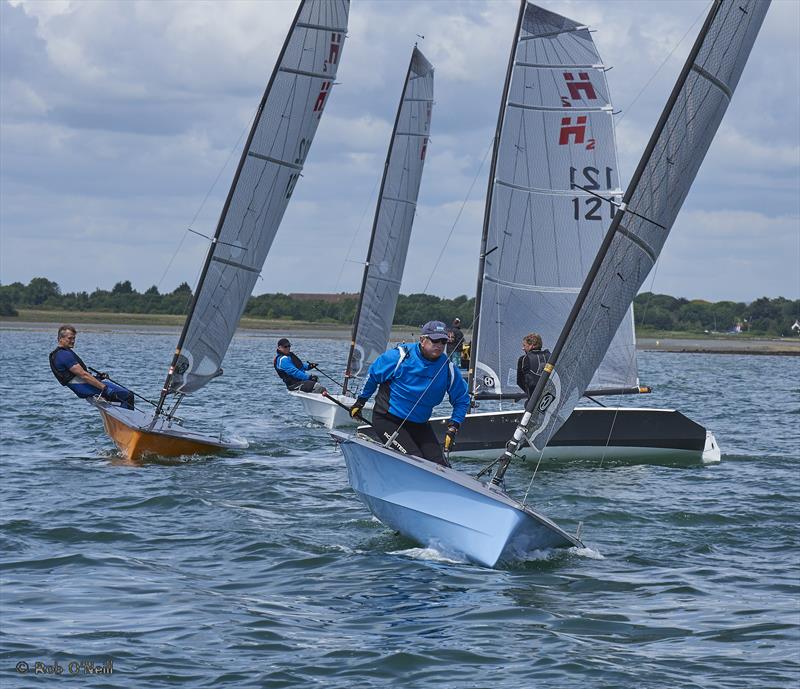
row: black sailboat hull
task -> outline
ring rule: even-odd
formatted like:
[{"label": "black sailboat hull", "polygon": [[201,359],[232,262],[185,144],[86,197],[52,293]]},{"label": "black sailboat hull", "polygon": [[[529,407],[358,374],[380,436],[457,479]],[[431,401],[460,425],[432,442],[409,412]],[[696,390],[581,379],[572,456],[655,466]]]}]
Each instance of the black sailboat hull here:
[{"label": "black sailboat hull", "polygon": [[[720,452],[714,436],[705,428],[676,410],[666,409],[594,407],[579,408],[574,411],[548,444],[543,454],[543,459],[596,459],[650,462],[664,461],[669,462],[704,463],[720,461]],[[512,435],[522,415],[522,410],[469,414],[459,430],[453,455],[489,459],[496,458]],[[449,417],[433,417],[431,423],[438,438],[443,443]],[[517,453],[529,457],[538,457],[539,452],[527,445]],[[363,427],[362,431],[368,433],[369,428]]]}]

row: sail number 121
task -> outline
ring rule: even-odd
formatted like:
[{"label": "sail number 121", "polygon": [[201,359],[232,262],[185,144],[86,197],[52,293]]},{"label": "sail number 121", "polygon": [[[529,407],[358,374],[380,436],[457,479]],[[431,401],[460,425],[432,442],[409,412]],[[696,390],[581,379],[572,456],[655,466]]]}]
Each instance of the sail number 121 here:
[{"label": "sail number 121", "polygon": [[[580,220],[581,216],[587,220],[602,220],[600,212],[604,200],[597,197],[576,197],[572,199],[574,220]],[[598,168],[587,166],[580,171],[583,177],[581,187],[587,190],[600,190],[601,186],[599,181],[601,172]],[[613,168],[605,167],[605,174],[606,190],[613,190]],[[578,169],[570,166],[570,188],[575,188]],[[614,205],[609,203],[610,215],[612,219],[616,209]]]}]

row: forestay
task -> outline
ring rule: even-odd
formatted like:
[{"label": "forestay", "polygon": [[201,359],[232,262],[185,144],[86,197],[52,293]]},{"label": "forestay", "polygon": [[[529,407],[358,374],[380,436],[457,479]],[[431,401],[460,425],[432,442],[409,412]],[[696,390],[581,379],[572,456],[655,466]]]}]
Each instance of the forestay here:
[{"label": "forestay", "polygon": [[300,6],[259,108],[222,213],[173,366],[174,372],[168,385],[171,392],[191,393],[222,373],[221,364],[264,262],[303,167],[321,116],[334,83],[347,29],[349,0],[303,0]]},{"label": "forestay", "polygon": [[380,193],[375,214],[359,304],[356,315],[346,377],[357,376],[366,370],[376,357],[384,352],[389,340],[411,234],[429,138],[433,99],[434,69],[422,53],[414,47],[388,151]]},{"label": "forestay", "polygon": [[522,419],[530,440],[540,451],[570,414],[607,349],[621,321],[658,256],[726,110],[770,3],[763,0],[716,0],[673,91],[623,199],[625,206],[617,213],[551,357],[554,370],[545,372],[527,408],[532,417]]},{"label": "forestay", "polygon": [[[528,3],[523,8],[509,70],[510,80],[501,108],[482,249],[482,271],[479,275],[475,372],[472,391],[481,396],[521,392],[516,384],[516,366],[522,338],[530,332],[539,332],[546,348],[553,348],[614,214],[612,208],[588,192],[621,198],[611,104],[604,68],[587,26]],[[626,387],[638,385],[632,312],[629,308],[604,360],[591,380],[591,388]]]}]

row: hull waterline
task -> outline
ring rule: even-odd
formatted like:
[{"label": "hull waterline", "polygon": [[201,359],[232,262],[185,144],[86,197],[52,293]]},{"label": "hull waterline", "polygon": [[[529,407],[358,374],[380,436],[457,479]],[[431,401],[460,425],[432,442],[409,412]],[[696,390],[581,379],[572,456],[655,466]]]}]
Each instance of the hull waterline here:
[{"label": "hull waterline", "polygon": [[101,415],[106,432],[124,457],[129,460],[137,460],[149,456],[174,457],[186,455],[214,454],[228,450],[247,448],[247,442],[238,440],[225,441],[218,437],[207,435],[186,430],[176,424],[158,420],[151,430],[152,417],[139,410],[128,410],[102,401],[90,400],[91,404],[97,408]]},{"label": "hull waterline", "polygon": [[332,436],[338,442],[346,463],[351,486],[373,515],[386,525],[424,546],[489,567],[505,561],[522,560],[541,552],[556,548],[584,547],[578,539],[568,534],[548,518],[518,502],[499,489],[490,488],[469,476],[416,457],[399,454],[371,441],[333,431]]}]

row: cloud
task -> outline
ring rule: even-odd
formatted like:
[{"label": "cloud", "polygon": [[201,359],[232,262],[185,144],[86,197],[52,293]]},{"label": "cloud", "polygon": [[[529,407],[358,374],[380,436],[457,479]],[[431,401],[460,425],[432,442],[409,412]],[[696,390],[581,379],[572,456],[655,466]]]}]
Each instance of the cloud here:
[{"label": "cloud", "polygon": [[[65,291],[91,289],[129,278],[138,290],[158,282],[163,291],[195,278],[207,244],[185,228],[212,233],[246,133],[297,6],[295,2],[13,2],[0,2],[0,279],[5,283],[41,275],[56,280]],[[357,290],[387,144],[412,46],[417,41],[437,70],[432,134],[403,289],[449,296],[474,293],[489,160],[480,166],[494,133],[518,2],[414,2],[385,0],[353,3],[349,30],[336,85],[256,292]],[[796,296],[799,277],[791,238],[800,236],[798,100],[800,73],[796,27],[800,21],[800,2],[774,2],[721,128],[667,244],[654,289],[676,294],[691,286],[692,296],[749,299],[763,294]],[[703,2],[640,3],[559,0],[546,3],[547,8],[592,26],[617,111],[617,138],[623,182],[633,171],[703,19]],[[471,184],[475,185],[438,268],[436,262]]]}]

